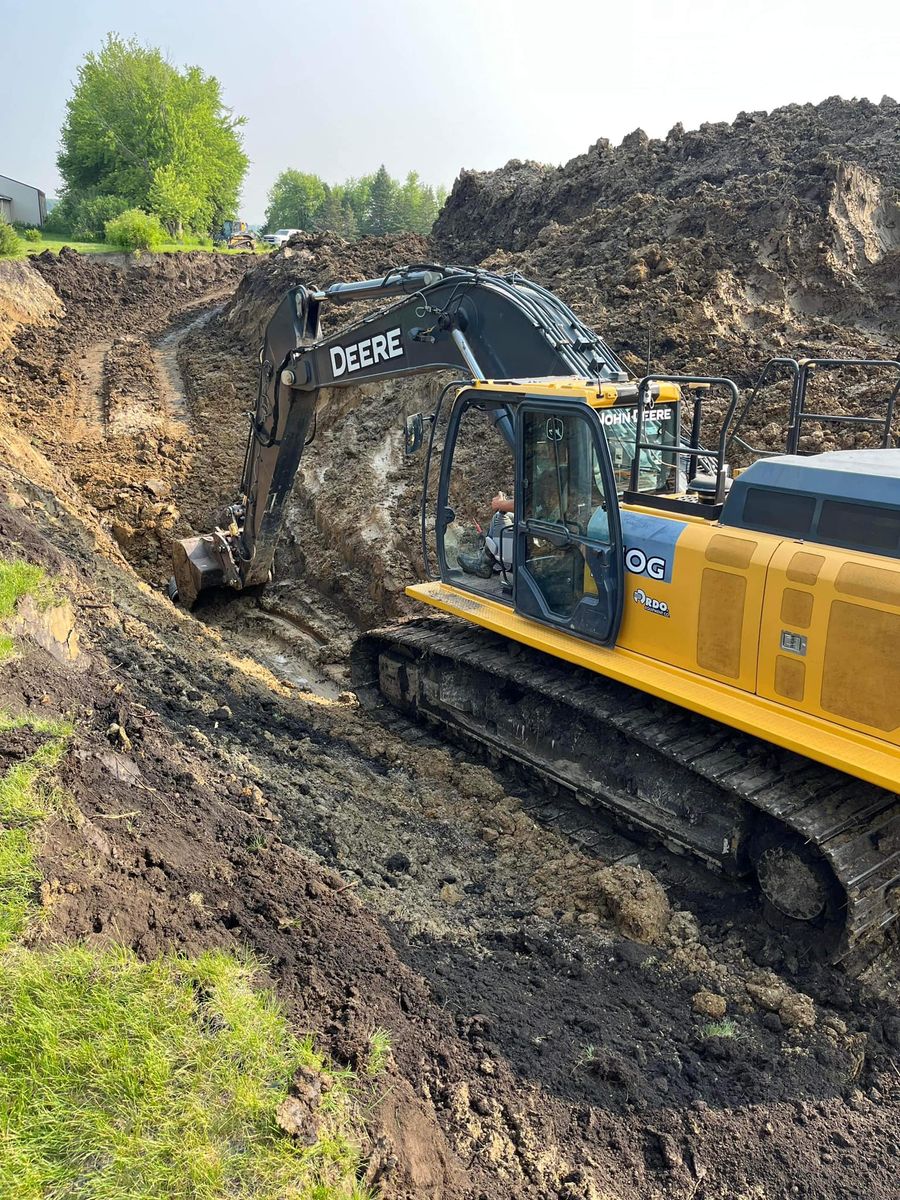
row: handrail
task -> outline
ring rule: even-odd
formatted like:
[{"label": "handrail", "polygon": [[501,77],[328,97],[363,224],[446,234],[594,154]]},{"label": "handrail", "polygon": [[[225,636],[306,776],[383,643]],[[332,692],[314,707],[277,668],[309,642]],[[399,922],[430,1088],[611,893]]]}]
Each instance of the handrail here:
[{"label": "handrail", "polygon": [[[897,398],[900,391],[900,360],[862,358],[850,359],[836,359],[818,358],[800,360],[791,421],[788,431],[787,454],[798,454],[801,429],[804,419],[836,424],[861,424],[880,427],[882,431],[881,448],[889,448],[891,440],[891,430]],[[831,370],[848,366],[861,367],[885,367],[894,369],[897,373],[897,381],[886,402],[887,406],[884,418],[870,417],[856,417],[848,415],[807,412],[804,407],[811,373],[820,368]]]},{"label": "handrail", "polygon": [[781,451],[767,451],[753,446],[744,439],[737,435],[748,413],[762,388],[768,373],[773,367],[788,367],[792,374],[789,408],[788,440],[790,440],[798,392],[798,381],[800,377],[800,365],[796,359],[785,357],[776,357],[769,360],[764,366],[751,392],[745,401],[728,436],[725,451],[727,455],[735,441],[752,453],[760,457],[770,456]]},{"label": "handrail", "polygon": [[[724,377],[711,377],[684,375],[647,375],[639,381],[636,421],[635,453],[631,466],[630,492],[639,493],[639,463],[641,450],[660,450],[659,444],[642,441],[642,436],[647,394],[652,383],[674,383],[680,386],[709,388],[724,387],[730,392],[731,398],[720,431],[716,455],[716,487],[713,502],[719,504],[725,500],[727,475],[725,457],[727,433],[739,400],[739,391],[734,380]],[[711,452],[699,445],[699,440],[702,418],[702,397],[697,394],[688,397],[693,404],[691,437],[697,444],[683,445],[679,429],[679,444],[664,449],[675,454],[689,457],[694,470],[690,477],[694,478],[697,458],[713,456]]]}]

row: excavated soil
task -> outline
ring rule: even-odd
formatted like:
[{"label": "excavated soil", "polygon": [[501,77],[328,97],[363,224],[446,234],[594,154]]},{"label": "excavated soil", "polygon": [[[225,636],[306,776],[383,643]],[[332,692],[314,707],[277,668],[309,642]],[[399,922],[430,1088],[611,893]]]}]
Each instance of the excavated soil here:
[{"label": "excavated soil", "polygon": [[[23,656],[0,667],[5,707],[76,715],[76,733],[61,770],[74,809],[46,830],[43,936],[122,941],[147,956],[172,947],[247,946],[261,957],[293,1020],[340,1062],[363,1065],[369,1033],[383,1026],[393,1042],[382,1099],[370,1115],[368,1174],[386,1197],[756,1200],[896,1197],[900,1056],[896,938],[841,967],[822,966],[766,925],[750,887],[728,885],[657,847],[636,844],[606,823],[404,725],[378,722],[346,694],[346,652],[356,630],[407,610],[401,587],[420,575],[418,527],[421,464],[400,454],[403,415],[434,405],[436,379],[324,395],[315,439],[304,458],[273,585],[258,595],[211,600],[192,618],[161,596],[172,538],[208,527],[218,507],[235,499],[261,328],[288,285],[374,276],[403,261],[485,256],[548,282],[636,360],[646,348],[645,312],[653,300],[656,366],[695,367],[718,348],[717,368],[748,372],[777,345],[859,349],[890,344],[896,258],[890,240],[896,108],[826,104],[684,134],[676,151],[637,138],[554,172],[519,164],[487,178],[463,175],[437,228],[438,248],[408,237],[347,244],[328,236],[305,237],[260,263],[204,255],[125,269],[71,256],[30,267],[59,301],[34,284],[35,311],[16,316],[0,364],[0,552],[47,564],[73,595],[82,654],[68,663],[25,638]],[[849,265],[834,258],[839,170],[808,169],[809,195],[798,189],[796,170],[845,144],[858,148],[846,161],[879,183],[866,230],[881,229]],[[753,252],[741,260],[751,200],[818,312],[787,302],[786,259],[769,260],[771,294],[749,306]],[[635,252],[647,266],[650,288],[625,283]],[[3,735],[0,763],[28,751],[20,736]],[[652,174],[667,155],[681,164],[666,185]],[[610,179],[598,188],[594,160],[619,162]],[[715,222],[733,206],[733,243]],[[734,304],[723,304],[728,274],[741,285]]]},{"label": "excavated soil", "polygon": [[[733,124],[710,124],[686,133],[679,124],[661,141],[635,130],[616,148],[604,139],[559,169],[515,161],[495,172],[462,172],[434,228],[435,254],[450,261],[477,261],[499,272],[517,270],[554,289],[589,324],[602,333],[638,376],[648,370],[730,376],[749,385],[769,357],[897,357],[900,321],[900,105],[887,97],[879,104],[833,98],[818,105],[793,105],[771,112],[740,113]],[[868,387],[861,372],[845,374],[841,381],[824,371],[811,390],[812,408],[831,413],[882,414],[897,373],[875,372]],[[757,405],[746,426],[762,449],[783,449],[788,393],[777,386]],[[869,442],[842,426],[809,426],[801,445],[807,452]]]}]

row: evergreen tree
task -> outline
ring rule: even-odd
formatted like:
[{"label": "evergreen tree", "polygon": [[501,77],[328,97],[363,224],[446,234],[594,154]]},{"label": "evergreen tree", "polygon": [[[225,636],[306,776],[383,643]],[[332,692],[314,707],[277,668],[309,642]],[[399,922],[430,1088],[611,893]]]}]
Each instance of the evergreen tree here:
[{"label": "evergreen tree", "polygon": [[341,196],[342,189],[338,186],[332,187],[326,186],[325,198],[319,209],[315,219],[316,228],[333,232],[344,236],[345,225],[344,212]]},{"label": "evergreen tree", "polygon": [[349,197],[345,196],[342,206],[343,218],[343,225],[342,232],[344,237],[351,241],[358,239],[360,235],[359,224],[354,207],[350,201]]},{"label": "evergreen tree", "polygon": [[397,207],[398,187],[382,163],[372,180],[364,227],[366,233],[372,235],[382,235],[397,230]]}]

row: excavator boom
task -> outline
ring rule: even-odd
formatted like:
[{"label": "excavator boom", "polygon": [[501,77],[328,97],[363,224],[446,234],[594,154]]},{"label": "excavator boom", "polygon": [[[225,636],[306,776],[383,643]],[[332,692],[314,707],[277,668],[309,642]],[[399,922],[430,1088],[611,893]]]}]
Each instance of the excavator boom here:
[{"label": "excavator boom", "polygon": [[[502,276],[479,270],[423,264],[404,267],[375,280],[334,284],[322,291],[295,286],[285,296],[268,324],[261,354],[258,390],[247,443],[239,500],[230,507],[227,528],[176,543],[174,558],[175,583],[181,603],[190,608],[204,588],[224,585],[239,589],[268,579],[284,513],[322,388],[355,386],[385,378],[442,370],[456,370],[462,380],[574,376],[618,383],[637,400],[637,387],[608,345],[551,292],[516,275]],[[353,304],[365,301],[390,301],[335,333],[322,337],[320,315],[327,306]]]}]

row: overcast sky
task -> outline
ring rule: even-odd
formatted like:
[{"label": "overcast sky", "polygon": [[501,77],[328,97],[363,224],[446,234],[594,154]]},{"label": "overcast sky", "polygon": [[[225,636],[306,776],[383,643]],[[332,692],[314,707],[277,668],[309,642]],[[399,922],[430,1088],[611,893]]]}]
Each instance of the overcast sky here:
[{"label": "overcast sky", "polygon": [[228,105],[247,118],[245,145],[251,161],[240,214],[254,223],[263,219],[267,192],[279,170],[289,166],[319,174],[331,183],[372,171],[382,162],[398,177],[415,168],[429,182],[451,185],[460,168],[493,168],[514,157],[562,163],[604,135],[615,142],[638,125],[660,137],[679,119],[689,129],[704,121],[731,120],[739,112],[840,95],[872,98],[900,94],[900,6],[895,3],[786,0],[749,3],[574,0],[367,0],[154,0],[141,6],[102,0],[0,0],[0,172],[56,194],[58,133],[79,61],[112,31],[161,47],[175,65],[196,64],[220,79]]}]

